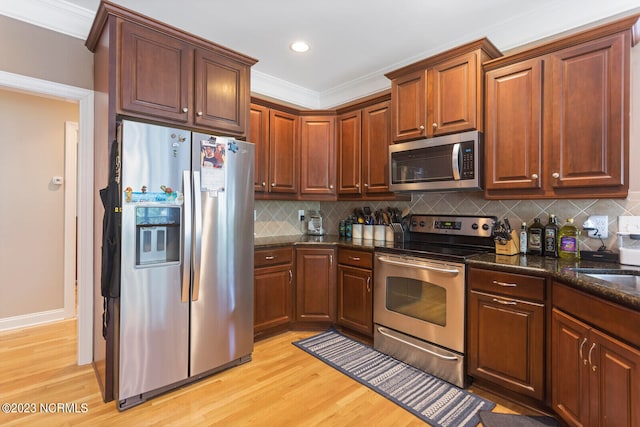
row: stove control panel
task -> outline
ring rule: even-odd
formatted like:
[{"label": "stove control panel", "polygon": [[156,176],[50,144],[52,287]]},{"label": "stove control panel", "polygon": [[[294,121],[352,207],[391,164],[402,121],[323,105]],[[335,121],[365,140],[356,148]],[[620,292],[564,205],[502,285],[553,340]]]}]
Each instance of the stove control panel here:
[{"label": "stove control panel", "polygon": [[417,233],[449,234],[465,236],[488,237],[492,237],[493,226],[497,218],[492,216],[452,216],[415,214],[410,217],[409,231]]}]

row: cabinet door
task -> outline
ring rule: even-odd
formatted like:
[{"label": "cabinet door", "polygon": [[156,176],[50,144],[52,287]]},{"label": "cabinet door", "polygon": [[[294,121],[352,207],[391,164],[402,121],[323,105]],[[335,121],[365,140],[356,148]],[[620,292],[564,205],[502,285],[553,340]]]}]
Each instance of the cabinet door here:
[{"label": "cabinet door", "polygon": [[542,400],[544,395],[544,304],[529,302],[474,291],[471,291],[469,301],[469,330],[468,334],[469,358],[469,375],[489,380],[515,392]]},{"label": "cabinet door", "polygon": [[362,163],[364,194],[371,194],[389,192],[389,153],[388,148],[391,143],[391,117],[390,102],[387,101],[365,108],[362,113]]},{"label": "cabinet door", "polygon": [[552,357],[551,361],[552,369],[552,401],[553,409],[566,421],[571,425],[578,426],[589,426],[589,369],[587,356],[589,351],[588,340],[589,327],[553,308],[552,317]]},{"label": "cabinet door", "polygon": [[187,43],[153,30],[125,21],[121,24],[122,35],[121,64],[120,74],[121,90],[120,108],[126,113],[134,113],[166,119],[174,122],[187,123],[191,118],[193,62],[193,48]]},{"label": "cabinet door", "polygon": [[591,425],[598,426],[610,426],[633,427],[640,426],[640,351],[630,347],[592,328],[590,337],[589,351],[586,358],[589,363],[591,388],[590,417]]},{"label": "cabinet door", "polygon": [[254,188],[255,192],[263,192],[267,191],[267,179],[269,148],[269,109],[259,105],[251,104],[250,111],[250,116],[249,127],[247,135],[247,141],[255,144],[254,171]]},{"label": "cabinet door", "polygon": [[298,160],[298,119],[295,115],[272,109],[270,113],[269,136],[269,192],[280,193],[297,193],[298,189],[298,174],[297,170]]},{"label": "cabinet door", "polygon": [[343,265],[338,265],[337,300],[338,307],[337,312],[337,320],[338,324],[370,336],[373,336],[372,304],[372,277],[371,270],[362,269]]},{"label": "cabinet door", "polygon": [[303,116],[300,120],[301,131],[300,144],[300,194],[308,196],[321,195],[327,196],[336,195],[335,186],[335,116]]},{"label": "cabinet door", "polygon": [[548,173],[553,188],[608,186],[618,186],[623,185],[627,175],[624,170],[625,145],[628,109],[628,97],[626,91],[628,87],[628,73],[629,49],[624,47],[628,42],[622,33],[560,51],[552,56],[550,139],[546,145],[550,152]]},{"label": "cabinet door", "polygon": [[486,74],[486,89],[485,152],[486,175],[485,184],[487,190],[518,189],[540,189],[542,173],[542,68],[543,64],[541,59],[533,59],[491,71]]},{"label": "cabinet door", "polygon": [[200,127],[204,127],[214,129],[223,133],[244,136],[247,122],[250,96],[249,89],[249,67],[215,52],[201,49],[196,49],[195,57],[195,124]]},{"label": "cabinet door", "polygon": [[293,286],[292,279],[292,265],[283,265],[256,269],[254,276],[254,334],[255,334],[276,326],[288,324],[292,319]]},{"label": "cabinet door", "polygon": [[361,118],[362,116],[361,109],[353,112],[343,114],[337,117],[338,145],[338,194],[361,194],[361,140]]},{"label": "cabinet door", "polygon": [[414,139],[423,138],[427,135],[425,131],[426,121],[426,105],[427,101],[426,82],[427,71],[419,71],[392,80],[391,85],[392,113],[392,118],[393,140],[396,142]]},{"label": "cabinet door", "polygon": [[480,87],[480,72],[477,53],[472,52],[438,64],[429,70],[429,74],[431,93],[431,100],[428,104],[427,116],[431,127],[428,133],[434,136],[450,133],[477,129],[477,111],[481,98],[478,91]]},{"label": "cabinet door", "polygon": [[296,252],[296,321],[311,321],[334,322],[336,317],[335,311],[336,289],[336,267],[334,261],[334,249],[324,248],[320,249],[298,248]]}]

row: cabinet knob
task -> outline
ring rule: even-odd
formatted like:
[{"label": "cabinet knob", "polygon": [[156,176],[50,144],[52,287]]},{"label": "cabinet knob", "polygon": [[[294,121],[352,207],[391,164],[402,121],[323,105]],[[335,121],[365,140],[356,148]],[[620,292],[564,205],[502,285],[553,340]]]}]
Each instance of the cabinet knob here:
[{"label": "cabinet knob", "polygon": [[199,111],[196,113],[198,117],[201,117],[203,114],[203,112],[201,111]]},{"label": "cabinet knob", "polygon": [[420,131],[424,131],[425,130],[425,126],[424,125],[420,125],[419,128]]},{"label": "cabinet knob", "polygon": [[262,183],[262,187],[266,187],[266,182],[263,181]]},{"label": "cabinet knob", "polygon": [[361,187],[360,186],[360,184],[358,183],[354,186],[357,188]]},{"label": "cabinet knob", "polygon": [[276,185],[276,184],[274,181],[272,184],[271,182],[271,187],[275,187]]},{"label": "cabinet knob", "polygon": [[531,177],[531,179],[536,180],[539,178],[538,174],[532,174]]},{"label": "cabinet knob", "polygon": [[560,176],[560,174],[556,172],[555,171],[552,175],[552,176],[554,179],[558,179]]},{"label": "cabinet knob", "polygon": [[435,129],[439,126],[438,125],[437,123],[433,123],[432,125],[433,129]]},{"label": "cabinet knob", "polygon": [[188,108],[187,107],[183,107],[182,110],[183,113],[187,113],[188,112]]},{"label": "cabinet knob", "polygon": [[364,184],[365,188],[368,188],[370,186],[368,185],[370,184],[366,183]]},{"label": "cabinet knob", "polygon": [[329,185],[329,189],[333,189],[335,187],[333,185]]}]

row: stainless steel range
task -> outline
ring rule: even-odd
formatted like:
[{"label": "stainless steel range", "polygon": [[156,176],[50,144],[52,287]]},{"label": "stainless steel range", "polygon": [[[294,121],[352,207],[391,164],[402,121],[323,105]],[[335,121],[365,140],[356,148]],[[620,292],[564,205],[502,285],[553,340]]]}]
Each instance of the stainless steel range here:
[{"label": "stainless steel range", "polygon": [[404,242],[397,242],[394,247],[377,247],[375,251],[374,272],[374,348],[461,387],[466,386],[465,361],[465,259],[472,255],[495,250],[492,235],[493,225],[497,218],[493,216],[468,216],[422,215],[410,215],[409,229]]}]

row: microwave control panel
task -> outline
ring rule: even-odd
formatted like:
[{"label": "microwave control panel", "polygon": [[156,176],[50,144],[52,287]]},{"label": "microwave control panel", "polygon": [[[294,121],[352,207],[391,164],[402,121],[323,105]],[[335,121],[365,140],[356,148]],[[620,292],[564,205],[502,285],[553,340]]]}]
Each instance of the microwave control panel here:
[{"label": "microwave control panel", "polygon": [[462,162],[460,174],[460,179],[474,179],[474,172],[475,170],[474,165],[475,161],[474,156],[474,145],[473,141],[468,141],[460,144],[460,150],[462,158]]}]

